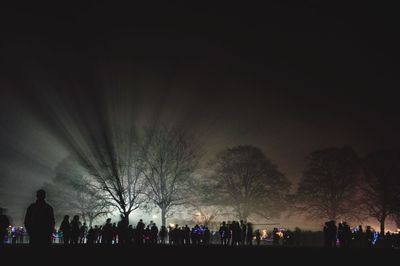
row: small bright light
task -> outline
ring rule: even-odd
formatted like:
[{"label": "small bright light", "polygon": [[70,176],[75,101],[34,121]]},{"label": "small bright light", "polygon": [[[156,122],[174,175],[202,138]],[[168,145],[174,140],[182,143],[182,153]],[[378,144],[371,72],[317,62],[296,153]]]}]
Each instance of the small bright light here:
[{"label": "small bright light", "polygon": [[171,227],[175,227],[175,224],[172,223],[168,225]]},{"label": "small bright light", "polygon": [[262,231],[261,238],[264,239],[268,237],[268,234],[266,229],[263,229]]},{"label": "small bright light", "polygon": [[153,215],[152,217],[153,219],[157,219],[157,215]]}]

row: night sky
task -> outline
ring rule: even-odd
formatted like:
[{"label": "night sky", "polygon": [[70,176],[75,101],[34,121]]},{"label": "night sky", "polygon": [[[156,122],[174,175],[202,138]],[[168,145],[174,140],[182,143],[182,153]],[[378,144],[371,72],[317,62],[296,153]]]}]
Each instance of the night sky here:
[{"label": "night sky", "polygon": [[[191,131],[202,145],[207,160],[226,147],[241,144],[251,144],[261,147],[266,154],[295,184],[301,175],[305,157],[315,149],[336,146],[351,145],[361,156],[373,150],[384,148],[400,148],[400,124],[397,117],[398,111],[399,67],[398,16],[394,7],[379,5],[351,4],[339,1],[273,1],[261,6],[243,0],[242,4],[208,4],[204,2],[191,6],[182,3],[121,6],[116,4],[44,5],[4,6],[0,10],[0,202],[15,220],[20,219],[24,209],[33,198],[33,192],[54,175],[54,167],[76,147],[71,144],[71,139],[78,143],[87,122],[96,120],[95,110],[101,110],[100,115],[115,115],[114,120],[121,124],[131,121],[138,126],[161,123],[180,126]],[[118,107],[116,112],[110,112],[114,105]]]}]

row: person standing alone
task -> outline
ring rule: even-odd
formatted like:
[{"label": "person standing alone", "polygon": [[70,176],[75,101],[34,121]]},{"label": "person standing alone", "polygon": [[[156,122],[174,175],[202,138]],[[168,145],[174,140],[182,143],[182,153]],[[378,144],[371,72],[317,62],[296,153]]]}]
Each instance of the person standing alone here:
[{"label": "person standing alone", "polygon": [[30,238],[30,244],[39,245],[49,245],[52,241],[51,237],[54,229],[55,223],[53,208],[45,201],[46,193],[43,189],[38,190],[36,194],[37,198],[36,202],[31,204],[28,208],[26,212],[25,219],[24,223]]}]

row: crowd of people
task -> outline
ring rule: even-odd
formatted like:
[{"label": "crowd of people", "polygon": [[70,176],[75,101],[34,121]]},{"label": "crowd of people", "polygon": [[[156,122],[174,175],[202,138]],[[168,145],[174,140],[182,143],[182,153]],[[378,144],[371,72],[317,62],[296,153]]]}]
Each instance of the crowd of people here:
[{"label": "crowd of people", "polygon": [[[24,243],[24,237],[28,235],[30,244],[42,244],[61,243],[66,245],[89,244],[87,245],[102,244],[110,245],[115,244],[133,244],[140,245],[159,244],[182,245],[201,245],[216,244],[227,246],[260,245],[261,241],[265,236],[258,229],[253,231],[253,224],[242,221],[234,221],[222,222],[218,231],[211,232],[207,226],[196,225],[191,228],[187,225],[181,226],[177,224],[167,227],[163,225],[159,228],[152,220],[146,225],[142,219],[134,226],[123,215],[118,223],[113,223],[109,217],[103,225],[87,226],[85,222],[81,222],[78,214],[71,218],[66,214],[58,230],[55,230],[55,221],[52,207],[45,200],[46,192],[40,189],[37,193],[37,201],[28,207],[25,217],[25,227],[11,227],[7,216],[0,211],[0,245],[4,243],[7,235],[8,243]],[[323,230],[324,247],[329,248],[340,247],[345,248],[352,247],[369,248],[375,246],[400,248],[400,234],[392,234],[388,233],[382,237],[369,226],[364,229],[361,225],[352,229],[346,222],[342,222],[337,225],[334,220],[325,223]],[[274,246],[300,246],[300,230],[291,231],[274,228],[269,236]]]},{"label": "crowd of people", "polygon": [[327,221],[323,229],[324,239],[324,247],[329,248],[334,248],[338,247],[345,248],[353,247],[358,248],[370,248],[374,246],[381,247],[391,247],[400,248],[400,234],[396,233],[398,234],[388,232],[384,235],[380,234],[371,228],[371,226],[366,226],[365,229],[360,225],[352,229],[346,222],[342,222],[336,225],[335,221]]},{"label": "crowd of people", "polygon": [[[254,237],[259,246],[262,234],[257,229],[254,236],[252,226],[250,223],[237,222],[235,221],[227,223],[223,222],[218,232],[211,232],[207,226],[197,224],[191,228],[187,225],[181,226],[177,224],[159,227],[152,220],[147,226],[141,218],[135,227],[127,223],[123,216],[118,223],[111,223],[111,218],[107,219],[104,225],[87,228],[86,224],[80,225],[79,218],[77,215],[70,223],[68,216],[65,216],[60,228],[62,239],[62,243],[67,244],[87,243],[88,244],[136,244],[140,245],[147,244],[195,245],[210,245],[212,236],[214,236],[212,243],[224,245],[252,245]],[[217,233],[217,239],[214,238]]]},{"label": "crowd of people", "polygon": [[93,244],[136,244],[140,245],[147,244],[170,244],[174,245],[193,244],[209,244],[210,232],[207,227],[196,225],[192,228],[189,228],[188,225],[181,227],[177,224],[169,227],[161,226],[160,228],[152,221],[146,225],[141,218],[136,226],[129,224],[123,216],[118,223],[112,223],[110,218],[107,219],[104,225],[98,226],[98,225],[87,227],[85,223],[81,224],[79,221],[79,216],[75,216],[70,223],[69,217],[65,216],[60,228],[62,243],[67,244],[76,244],[80,243]]}]

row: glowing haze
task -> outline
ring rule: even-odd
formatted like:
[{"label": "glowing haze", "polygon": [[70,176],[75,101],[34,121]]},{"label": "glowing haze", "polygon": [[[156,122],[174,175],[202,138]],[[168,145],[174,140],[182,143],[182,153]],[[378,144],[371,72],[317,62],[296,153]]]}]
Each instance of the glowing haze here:
[{"label": "glowing haze", "polygon": [[[143,6],[128,10],[100,5],[74,10],[65,9],[42,13],[29,7],[16,14],[15,7],[9,7],[0,22],[9,26],[2,29],[2,59],[0,65],[0,201],[16,223],[21,222],[26,206],[33,200],[34,191],[53,176],[58,163],[73,152],[89,157],[94,143],[100,144],[127,129],[133,134],[139,134],[146,125],[168,124],[185,128],[194,135],[203,148],[205,163],[219,151],[229,146],[249,144],[261,147],[266,154],[294,184],[294,189],[304,167],[304,159],[313,150],[326,147],[350,145],[362,156],[375,149],[399,147],[400,125],[395,115],[399,109],[395,95],[399,82],[394,70],[392,57],[398,55],[397,45],[390,35],[384,37],[381,31],[390,32],[390,18],[378,20],[382,27],[378,30],[366,21],[353,20],[351,13],[352,8],[336,10],[322,4],[296,5],[273,4],[261,10],[243,8],[239,6],[221,7],[196,12],[182,7],[166,13],[165,6],[142,15]],[[319,228],[320,221],[311,222],[296,216],[275,220],[285,226],[299,226],[305,228]],[[374,10],[366,5],[365,17]]]}]

